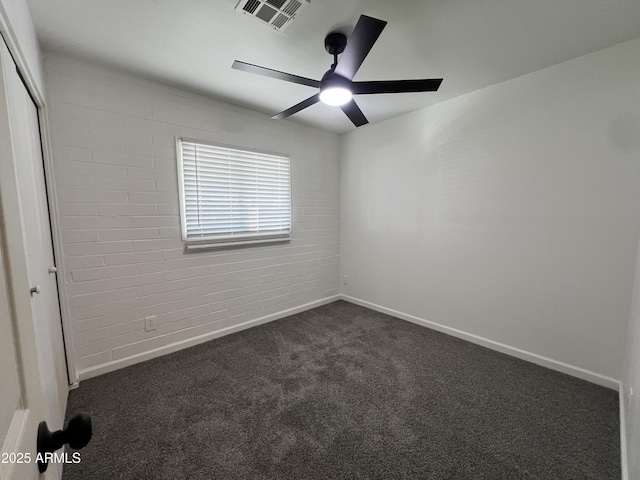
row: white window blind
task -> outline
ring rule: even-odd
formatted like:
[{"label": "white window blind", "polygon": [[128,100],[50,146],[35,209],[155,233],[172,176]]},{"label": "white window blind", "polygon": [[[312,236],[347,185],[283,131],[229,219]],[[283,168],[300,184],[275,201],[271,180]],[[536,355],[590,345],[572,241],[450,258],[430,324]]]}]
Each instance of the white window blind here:
[{"label": "white window blind", "polygon": [[289,239],[291,227],[291,200],[290,159],[286,156],[228,147],[190,139],[178,139],[178,152],[182,218],[182,234],[188,248],[194,248],[263,242]]}]

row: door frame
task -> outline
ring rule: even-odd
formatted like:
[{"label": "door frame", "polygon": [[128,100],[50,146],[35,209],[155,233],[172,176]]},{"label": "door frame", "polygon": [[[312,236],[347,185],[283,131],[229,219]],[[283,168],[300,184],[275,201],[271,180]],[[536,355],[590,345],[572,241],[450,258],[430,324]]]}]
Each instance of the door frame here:
[{"label": "door frame", "polygon": [[63,253],[62,232],[59,215],[57,188],[55,180],[50,124],[48,114],[49,108],[46,102],[44,93],[40,88],[29,67],[25,54],[3,4],[0,2],[0,33],[3,38],[16,65],[26,87],[37,108],[46,187],[54,257],[55,264],[57,269],[58,297],[60,308],[62,333],[64,342],[69,388],[77,388],[79,381],[77,367],[75,361],[75,350],[72,337],[72,328],[66,281],[67,274]]}]

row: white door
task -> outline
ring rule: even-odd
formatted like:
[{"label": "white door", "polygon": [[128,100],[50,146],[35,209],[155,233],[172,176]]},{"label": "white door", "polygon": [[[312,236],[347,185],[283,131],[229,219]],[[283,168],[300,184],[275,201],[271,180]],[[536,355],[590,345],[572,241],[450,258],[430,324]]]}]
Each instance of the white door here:
[{"label": "white door", "polygon": [[[35,459],[37,425],[45,419],[51,430],[61,429],[68,390],[55,273],[49,273],[54,267],[36,107],[17,73],[15,65],[4,43],[0,42],[0,289],[0,441],[0,479],[40,479]],[[50,465],[44,478],[49,479],[61,478],[61,465]]]},{"label": "white door", "polygon": [[66,370],[57,284],[57,277],[55,268],[41,145],[37,109],[15,69],[5,73],[6,90],[11,93],[8,99],[9,115],[13,132],[18,134],[19,140],[13,144],[18,183],[18,189],[21,208],[22,226],[27,255],[26,264],[30,286],[39,292],[31,295],[36,337],[38,341],[38,354],[41,367],[41,381],[44,389],[46,416],[49,423],[55,422],[57,429],[65,409],[68,391],[68,380]]}]

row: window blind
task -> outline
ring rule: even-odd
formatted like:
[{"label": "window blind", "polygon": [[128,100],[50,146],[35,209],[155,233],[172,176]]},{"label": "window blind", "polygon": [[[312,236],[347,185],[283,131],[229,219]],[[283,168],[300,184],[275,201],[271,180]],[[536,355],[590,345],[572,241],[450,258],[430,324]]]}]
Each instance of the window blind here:
[{"label": "window blind", "polygon": [[183,240],[194,248],[209,246],[268,241],[289,238],[291,227],[291,202],[290,159],[285,156],[235,148],[189,139],[179,139],[178,143],[181,196]]}]

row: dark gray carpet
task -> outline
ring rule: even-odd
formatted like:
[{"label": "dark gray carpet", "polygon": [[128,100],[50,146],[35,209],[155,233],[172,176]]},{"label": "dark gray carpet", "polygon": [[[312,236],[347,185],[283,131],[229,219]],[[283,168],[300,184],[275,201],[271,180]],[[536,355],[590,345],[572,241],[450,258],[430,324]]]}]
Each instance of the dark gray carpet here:
[{"label": "dark gray carpet", "polygon": [[618,393],[361,307],[341,301],[86,381],[70,394],[68,414],[84,409],[93,416],[94,439],[82,452],[82,463],[65,465],[64,480],[113,479],[399,479],[620,479]]}]

